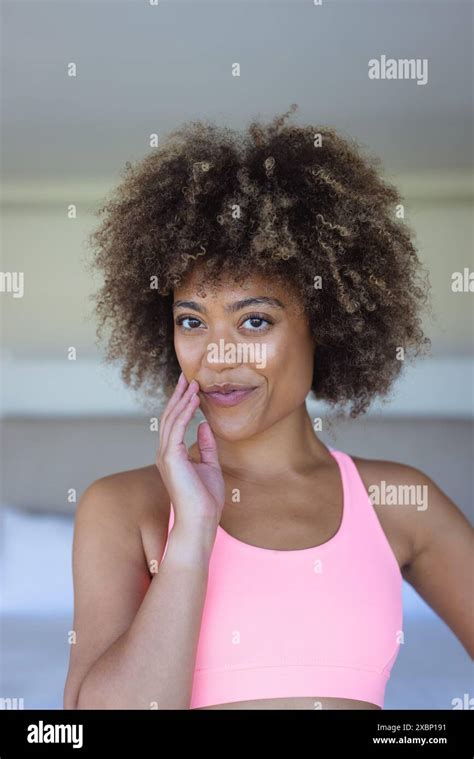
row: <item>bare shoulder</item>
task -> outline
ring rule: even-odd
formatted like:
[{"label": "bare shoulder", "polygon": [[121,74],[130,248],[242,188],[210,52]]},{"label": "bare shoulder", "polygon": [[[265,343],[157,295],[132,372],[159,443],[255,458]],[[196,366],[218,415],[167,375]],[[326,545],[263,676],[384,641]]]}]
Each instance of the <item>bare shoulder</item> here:
[{"label": "bare shoulder", "polygon": [[402,536],[410,548],[410,558],[404,569],[403,576],[436,613],[445,621],[461,642],[470,656],[474,658],[474,617],[472,613],[472,567],[474,552],[474,530],[467,516],[427,474],[413,467],[393,462],[353,458],[370,495],[371,491],[379,501],[379,505],[374,504],[380,517]]},{"label": "bare shoulder", "polygon": [[84,492],[83,497],[87,496],[89,500],[93,497],[97,503],[103,505],[104,509],[113,504],[118,515],[122,515],[124,519],[132,519],[139,522],[150,512],[159,514],[165,510],[167,498],[166,490],[156,465],[149,465],[133,469],[117,472],[103,476],[92,482]]},{"label": "bare shoulder", "polygon": [[[75,645],[71,646],[69,668],[64,693],[64,708],[76,708],[80,687],[90,667],[118,638],[128,630],[138,610],[162,557],[167,535],[165,510],[166,498],[159,472],[150,466],[103,476],[90,484],[82,494],[76,509],[74,531],[73,560]],[[151,564],[152,559],[157,559],[156,567]]]},{"label": "bare shoulder", "polygon": [[122,535],[131,551],[137,556],[138,552],[148,561],[149,557],[160,559],[166,542],[169,513],[169,499],[157,467],[154,464],[133,469],[112,473],[99,478],[90,484],[84,493],[78,507],[76,520],[93,512],[94,520],[114,525],[115,536]]},{"label": "bare shoulder", "polygon": [[354,456],[351,456],[365,484],[371,486],[385,487],[389,484],[399,486],[413,487],[433,484],[431,479],[422,471],[414,467],[403,463],[391,461],[375,459],[365,459]]},{"label": "bare shoulder", "polygon": [[351,455],[353,461],[365,486],[380,523],[397,557],[403,575],[413,559],[416,548],[414,536],[415,532],[413,512],[413,508],[397,499],[397,507],[393,509],[391,500],[387,498],[387,484],[398,491],[398,486],[408,480],[415,481],[418,476],[416,470],[399,463],[390,461],[366,459]]},{"label": "bare shoulder", "polygon": [[381,520],[391,529],[401,536],[407,547],[408,559],[407,564],[411,565],[415,559],[428,545],[440,531],[453,528],[466,528],[467,520],[462,512],[432,478],[418,468],[402,463],[384,460],[363,459],[353,456],[353,460],[356,465],[374,506]]}]

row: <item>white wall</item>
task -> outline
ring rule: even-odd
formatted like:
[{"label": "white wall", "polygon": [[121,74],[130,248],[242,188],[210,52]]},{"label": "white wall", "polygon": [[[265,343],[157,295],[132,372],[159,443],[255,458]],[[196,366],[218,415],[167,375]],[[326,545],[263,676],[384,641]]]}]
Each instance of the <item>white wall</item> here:
[{"label": "white wall", "polygon": [[[103,182],[83,184],[71,182],[11,183],[4,186],[3,256],[0,270],[24,272],[25,291],[23,298],[14,298],[11,293],[0,293],[3,327],[1,336],[3,357],[1,410],[5,415],[80,413],[129,413],[138,408],[135,400],[121,385],[117,370],[104,372],[100,365],[100,353],[97,349],[91,295],[100,285],[100,279],[91,275],[85,264],[92,254],[87,246],[87,236],[99,222],[92,212],[114,185],[111,179]],[[405,203],[406,221],[416,232],[415,244],[429,273],[432,286],[432,314],[425,319],[425,329],[432,339],[434,359],[426,359],[414,367],[407,367],[406,378],[397,388],[394,402],[383,408],[388,413],[408,413],[469,415],[472,411],[472,364],[466,361],[473,353],[472,292],[454,293],[451,288],[452,273],[467,268],[473,269],[472,246],[473,237],[472,180],[468,171],[428,173],[390,177],[402,190]],[[77,349],[77,360],[72,367],[65,354],[70,345]],[[77,205],[78,219],[68,220],[66,210],[71,202]]]}]

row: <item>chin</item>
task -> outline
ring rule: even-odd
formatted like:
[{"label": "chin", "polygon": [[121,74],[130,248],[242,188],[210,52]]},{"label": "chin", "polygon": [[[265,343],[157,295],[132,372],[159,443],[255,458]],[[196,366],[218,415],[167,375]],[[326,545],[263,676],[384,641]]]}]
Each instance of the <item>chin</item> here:
[{"label": "chin", "polygon": [[211,419],[207,419],[214,435],[223,440],[233,442],[246,439],[254,435],[259,431],[258,425],[255,424],[255,421],[250,422],[250,421],[236,419],[231,422],[228,420],[220,419],[215,417]]}]

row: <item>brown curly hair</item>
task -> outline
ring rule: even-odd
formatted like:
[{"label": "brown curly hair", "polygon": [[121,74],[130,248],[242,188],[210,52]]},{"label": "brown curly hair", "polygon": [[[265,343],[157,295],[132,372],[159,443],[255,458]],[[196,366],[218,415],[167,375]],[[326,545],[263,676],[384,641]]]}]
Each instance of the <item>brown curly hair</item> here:
[{"label": "brown curly hair", "polygon": [[119,186],[95,215],[106,217],[88,239],[95,252],[92,265],[106,277],[103,286],[95,295],[98,339],[107,323],[111,325],[106,361],[122,361],[122,378],[129,387],[154,395],[161,390],[169,395],[181,372],[174,352],[172,307],[173,289],[198,263],[206,289],[215,284],[227,273],[238,283],[258,272],[294,284],[317,341],[312,389],[316,397],[339,407],[349,404],[352,418],[365,411],[375,395],[385,395],[401,369],[400,348],[406,356],[419,354],[430,342],[422,332],[420,312],[427,299],[428,283],[411,239],[414,233],[395,214],[395,205],[402,202],[398,190],[381,179],[379,158],[362,156],[359,144],[328,127],[285,125],[285,121],[296,105],[267,125],[254,120],[243,134],[202,121],[191,121],[169,134],[163,145],[146,155],[135,167],[127,161]]}]

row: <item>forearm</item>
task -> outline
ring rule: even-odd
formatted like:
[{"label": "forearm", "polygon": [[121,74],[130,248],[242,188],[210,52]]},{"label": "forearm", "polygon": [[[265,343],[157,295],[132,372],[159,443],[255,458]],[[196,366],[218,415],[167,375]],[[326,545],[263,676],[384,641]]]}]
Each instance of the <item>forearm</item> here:
[{"label": "forearm", "polygon": [[131,626],[94,664],[81,685],[77,703],[77,709],[188,709],[190,704],[194,668],[208,577],[209,549],[204,547],[204,542],[187,539],[172,529],[166,554],[153,578]]}]

